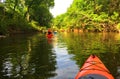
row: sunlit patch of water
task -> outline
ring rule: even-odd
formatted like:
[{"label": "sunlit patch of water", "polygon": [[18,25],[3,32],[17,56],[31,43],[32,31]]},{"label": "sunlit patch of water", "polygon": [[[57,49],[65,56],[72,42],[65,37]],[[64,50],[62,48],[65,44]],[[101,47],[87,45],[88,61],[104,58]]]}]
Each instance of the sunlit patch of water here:
[{"label": "sunlit patch of water", "polygon": [[75,56],[72,54],[68,54],[68,50],[66,49],[68,49],[66,45],[66,43],[57,42],[59,43],[55,44],[57,45],[53,47],[55,48],[52,49],[55,54],[56,54],[56,58],[57,64],[56,63],[57,69],[55,72],[58,73],[56,74],[58,75],[53,78],[49,78],[52,79],[74,79],[74,78],[76,74],[74,74],[78,72],[75,72],[79,70],[77,66],[75,61],[71,59],[73,58],[71,57]]},{"label": "sunlit patch of water", "polygon": [[8,61],[12,58],[8,58],[4,61],[3,66],[3,71],[2,72],[6,74],[3,76],[8,76],[9,78],[12,74],[11,71],[12,73],[13,63],[12,65],[11,61]]}]

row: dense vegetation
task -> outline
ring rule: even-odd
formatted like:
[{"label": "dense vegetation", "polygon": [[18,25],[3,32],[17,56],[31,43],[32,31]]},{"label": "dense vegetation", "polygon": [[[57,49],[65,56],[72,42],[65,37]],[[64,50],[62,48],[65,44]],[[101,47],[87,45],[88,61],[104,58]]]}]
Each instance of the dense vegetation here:
[{"label": "dense vegetation", "polygon": [[83,31],[92,31],[103,32],[101,31],[109,32],[114,31],[114,32],[119,30],[120,28],[120,0],[74,0],[72,4],[68,9],[66,13],[56,17],[53,21],[54,23],[54,27],[55,27],[66,29],[66,28],[73,29],[79,29]]},{"label": "dense vegetation", "polygon": [[120,12],[119,14],[120,8],[120,1],[118,0],[78,0],[73,0],[73,2],[71,6],[67,9],[67,12],[61,15],[60,15],[53,19],[53,25],[51,22],[51,20],[53,17],[49,10],[50,8],[54,6],[54,0],[4,0],[4,2],[0,2],[0,34],[15,33],[27,32],[31,31],[40,30],[51,26],[51,24],[56,28],[56,27],[60,29],[77,29],[83,31],[92,31],[103,32],[101,31],[110,32],[114,32],[119,31],[120,27]]},{"label": "dense vegetation", "polygon": [[50,8],[54,6],[54,0],[4,0],[4,2],[1,1],[0,4],[0,35],[3,34],[12,33],[27,32],[36,30],[40,30],[40,29],[45,27],[49,27],[51,22],[52,17],[53,17],[49,10]]}]

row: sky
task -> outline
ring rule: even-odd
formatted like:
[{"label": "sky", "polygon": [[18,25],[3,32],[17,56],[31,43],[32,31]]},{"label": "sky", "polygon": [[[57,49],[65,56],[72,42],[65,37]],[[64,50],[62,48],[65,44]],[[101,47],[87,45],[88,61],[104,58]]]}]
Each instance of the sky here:
[{"label": "sky", "polygon": [[51,9],[50,10],[50,11],[53,15],[55,17],[58,15],[62,14],[66,12],[68,7],[70,7],[70,4],[72,4],[73,0],[54,0],[55,2],[55,6]]},{"label": "sky", "polygon": [[0,0],[0,2],[3,2],[5,0]]}]

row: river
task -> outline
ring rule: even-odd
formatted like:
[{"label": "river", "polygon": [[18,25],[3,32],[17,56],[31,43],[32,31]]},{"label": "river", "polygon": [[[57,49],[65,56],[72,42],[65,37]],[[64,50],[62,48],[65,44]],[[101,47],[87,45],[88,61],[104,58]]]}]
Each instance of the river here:
[{"label": "river", "polygon": [[68,33],[64,32],[62,33],[58,33],[51,39],[46,38],[45,34],[37,33],[39,34],[33,34],[15,35],[9,36],[5,38],[0,38],[0,79],[74,79],[75,76],[85,61],[91,54],[95,54],[96,55],[102,60],[106,67],[110,70],[111,74],[116,78],[114,79],[120,79],[120,34],[116,33]]}]

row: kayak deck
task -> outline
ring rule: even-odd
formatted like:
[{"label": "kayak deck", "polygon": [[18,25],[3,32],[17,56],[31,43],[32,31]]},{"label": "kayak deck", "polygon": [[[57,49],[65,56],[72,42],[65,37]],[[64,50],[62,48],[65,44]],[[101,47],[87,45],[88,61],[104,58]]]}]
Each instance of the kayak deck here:
[{"label": "kayak deck", "polygon": [[75,79],[114,79],[112,75],[111,75],[109,71],[102,62],[96,55],[91,55],[86,61],[76,76]]}]

